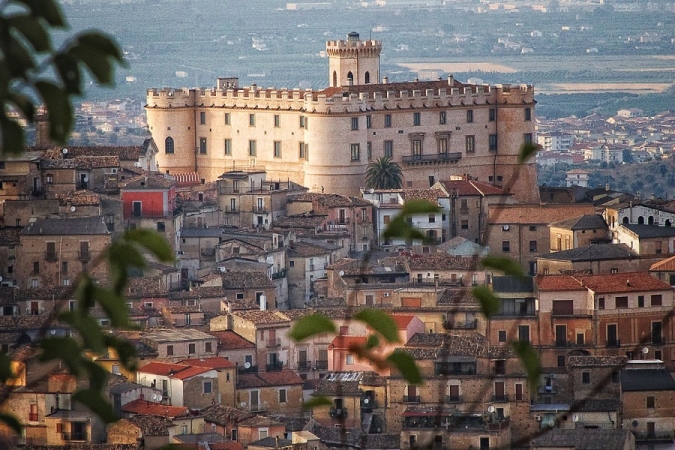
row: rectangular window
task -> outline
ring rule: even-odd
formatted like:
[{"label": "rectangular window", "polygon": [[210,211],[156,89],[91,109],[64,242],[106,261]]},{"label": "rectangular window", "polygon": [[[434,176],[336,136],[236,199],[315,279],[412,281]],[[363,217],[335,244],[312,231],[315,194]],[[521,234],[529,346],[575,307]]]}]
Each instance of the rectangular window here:
[{"label": "rectangular window", "polygon": [[469,221],[467,220],[461,220],[460,225],[461,229],[465,230],[469,229]]},{"label": "rectangular window", "polygon": [[[279,128],[280,126],[280,115],[276,114],[275,116],[274,114],[274,126],[275,128]],[[302,117],[301,118],[302,120]]]},{"label": "rectangular window", "polygon": [[422,153],[422,140],[418,139],[416,139],[412,141],[412,154],[415,159],[421,159]]},{"label": "rectangular window", "polygon": [[534,253],[537,252],[537,241],[529,241],[529,251]]},{"label": "rectangular window", "polygon": [[659,295],[651,295],[651,306],[662,306],[662,295],[658,294]]},{"label": "rectangular window", "polygon": [[386,114],[384,117],[384,127],[386,127],[387,128],[392,127],[392,119],[391,114]]},{"label": "rectangular window", "polygon": [[230,139],[225,139],[224,142],[224,153],[227,157],[228,156],[232,155],[232,140]]},{"label": "rectangular window", "polygon": [[200,124],[204,125],[205,123],[206,125],[206,113],[204,112],[200,112]]},{"label": "rectangular window", "polygon": [[620,297],[616,297],[616,307],[617,309],[622,308],[628,308],[628,297],[626,296],[622,296]]},{"label": "rectangular window", "polygon": [[255,140],[249,140],[249,156],[256,156],[257,152],[257,144]]},{"label": "rectangular window", "polygon": [[498,341],[501,343],[505,343],[507,340],[507,334],[505,330],[499,330],[498,333]]},{"label": "rectangular window", "polygon": [[497,140],[497,135],[495,134],[490,134],[489,137],[489,150],[492,151],[497,151],[498,147]]},{"label": "rectangular window", "polygon": [[393,141],[389,140],[388,141],[384,141],[384,156],[390,158],[394,157],[393,156]]},{"label": "rectangular window", "polygon": [[203,384],[203,392],[204,394],[208,394],[212,393],[212,382],[210,381],[205,381]]},{"label": "rectangular window", "polygon": [[224,117],[224,121],[225,125],[230,125],[231,123],[231,118],[230,113],[225,113]]},{"label": "rectangular window", "polygon": [[301,159],[305,159],[306,157],[306,149],[305,144],[304,142],[300,142],[299,145],[299,158]]},{"label": "rectangular window", "polygon": [[565,367],[565,356],[563,355],[558,355],[557,358],[557,366],[560,367]]},{"label": "rectangular window", "polygon": [[346,365],[353,365],[354,361],[354,358],[352,354],[347,354],[346,357]]},{"label": "rectangular window", "polygon": [[585,371],[583,372],[582,373],[582,384],[590,384],[590,372]]},{"label": "rectangular window", "polygon": [[524,117],[525,121],[531,121],[532,117],[532,112],[530,107],[526,107],[524,111]]},{"label": "rectangular window", "polygon": [[442,138],[438,139],[438,153],[441,155],[447,155],[448,151],[448,139],[446,138]]},{"label": "rectangular window", "polygon": [[367,115],[366,118],[366,128],[369,129],[372,127],[372,117],[371,115]]},{"label": "rectangular window", "polygon": [[519,341],[524,342],[529,342],[530,338],[529,331],[529,326],[527,325],[519,325],[518,327],[518,331]]},{"label": "rectangular window", "polygon": [[189,345],[188,343],[188,352],[189,354],[193,354],[196,353],[196,345],[194,343],[190,343]]},{"label": "rectangular window", "polygon": [[413,115],[413,125],[416,126],[420,126],[421,124],[421,113],[417,112],[416,111]]},{"label": "rectangular window", "polygon": [[473,110],[467,110],[466,113],[466,119],[467,123],[472,123],[474,119],[473,114]]},{"label": "rectangular window", "polygon": [[157,222],[157,231],[160,232],[165,232],[166,230],[165,222]]},{"label": "rectangular window", "polygon": [[447,116],[446,111],[441,111],[439,114],[439,123],[442,124],[446,124],[447,120]]},{"label": "rectangular window", "polygon": [[210,353],[212,352],[212,343],[210,342],[206,342],[205,345],[205,352]]},{"label": "rectangular window", "polygon": [[37,261],[33,263],[33,274],[39,274],[39,261],[38,263]]},{"label": "rectangular window", "polygon": [[200,154],[207,154],[207,138],[201,137],[199,141],[199,150]]},{"label": "rectangular window", "polygon": [[306,128],[306,117],[304,116],[300,116],[299,119],[299,127],[303,129]]},{"label": "rectangular window", "polygon": [[360,144],[351,144],[351,161],[359,161],[360,159]]},{"label": "rectangular window", "polygon": [[655,397],[653,396],[647,396],[646,399],[646,407],[649,408],[655,408]]},{"label": "rectangular window", "polygon": [[502,250],[505,254],[506,253],[510,252],[510,241],[502,241]]},{"label": "rectangular window", "polygon": [[465,147],[466,153],[474,153],[475,151],[475,136],[471,135],[469,135],[465,137]]},{"label": "rectangular window", "polygon": [[428,222],[430,223],[434,223],[436,222],[436,218],[435,214],[430,214],[428,217]]},{"label": "rectangular window", "polygon": [[274,141],[273,146],[274,157],[276,158],[280,158],[281,156],[281,141]]},{"label": "rectangular window", "polygon": [[496,119],[496,109],[492,108],[490,109],[489,110],[489,121],[495,121]]},{"label": "rectangular window", "polygon": [[251,113],[250,115],[249,113],[249,125],[251,126],[255,126],[256,118],[255,119],[255,114]]},{"label": "rectangular window", "polygon": [[173,345],[168,345],[167,344],[166,351],[167,356],[172,356],[174,353],[174,349]]},{"label": "rectangular window", "polygon": [[391,220],[391,216],[389,215],[384,215],[383,218],[383,223],[385,224],[389,224]]},{"label": "rectangular window", "polygon": [[645,307],[644,296],[638,296],[638,307]]},{"label": "rectangular window", "polygon": [[605,299],[603,297],[599,297],[601,298],[598,298],[598,309],[602,310],[605,309]]},{"label": "rectangular window", "polygon": [[367,143],[367,157],[370,161],[372,158],[372,143],[373,142],[369,141]]},{"label": "rectangular window", "polygon": [[359,124],[358,117],[355,117],[351,118],[351,130],[353,131],[358,130],[359,126]]},{"label": "rectangular window", "polygon": [[286,389],[280,389],[279,392],[279,403],[285,403],[287,402]]}]

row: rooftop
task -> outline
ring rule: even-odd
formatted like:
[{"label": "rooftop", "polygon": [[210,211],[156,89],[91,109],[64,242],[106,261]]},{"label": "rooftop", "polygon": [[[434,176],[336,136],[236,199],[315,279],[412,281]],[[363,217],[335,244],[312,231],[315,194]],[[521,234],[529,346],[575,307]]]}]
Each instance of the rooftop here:
[{"label": "rooftop", "polygon": [[249,373],[239,374],[237,378],[237,389],[260,388],[278,386],[301,385],[305,382],[292,370],[285,369],[280,371],[270,372]]},{"label": "rooftop", "polygon": [[178,342],[210,339],[215,339],[213,336],[207,333],[193,329],[161,329],[148,332],[143,334],[143,338],[157,342]]},{"label": "rooftop", "polygon": [[576,429],[552,429],[533,440],[532,444],[533,448],[538,449],[552,448],[556,449],[565,448],[569,448],[579,450],[597,450],[618,449],[625,448],[626,441],[631,441],[631,434],[630,430],[622,429],[589,429],[580,428]]},{"label": "rooftop", "polygon": [[39,219],[26,225],[21,232],[21,235],[102,235],[111,235],[107,227],[104,222],[102,217],[98,216],[90,217],[67,218],[53,219]]},{"label": "rooftop", "polygon": [[144,400],[139,399],[130,402],[123,405],[121,409],[125,412],[134,414],[159,416],[171,419],[188,415],[189,411],[187,407],[165,405]]}]

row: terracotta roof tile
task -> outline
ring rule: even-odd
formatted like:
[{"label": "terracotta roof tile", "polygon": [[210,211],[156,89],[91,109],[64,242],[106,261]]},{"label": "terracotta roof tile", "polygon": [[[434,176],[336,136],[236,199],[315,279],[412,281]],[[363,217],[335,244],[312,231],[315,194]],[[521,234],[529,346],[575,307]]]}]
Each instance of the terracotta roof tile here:
[{"label": "terracotta roof tile", "polygon": [[262,387],[282,386],[295,385],[301,385],[305,382],[292,370],[285,369],[280,371],[272,372],[249,373],[239,374],[237,378],[237,389],[243,389]]},{"label": "terracotta roof tile", "polygon": [[269,310],[259,311],[261,310],[252,310],[250,311],[238,311],[232,314],[233,316],[238,317],[256,324],[281,324],[290,323],[289,319],[280,312]]},{"label": "terracotta roof tile", "polygon": [[228,330],[226,331],[213,331],[208,333],[214,336],[218,339],[218,348],[221,350],[225,350],[246,349],[255,348],[255,344],[247,340],[233,331]]},{"label": "terracotta roof tile", "polygon": [[604,274],[580,276],[576,277],[586,286],[596,293],[616,293],[627,292],[672,290],[669,284],[656,278],[645,272],[630,272],[628,273]]},{"label": "terracotta roof tile", "polygon": [[224,290],[225,289],[235,289],[258,288],[274,288],[274,284],[264,272],[229,271],[221,275]]},{"label": "terracotta roof tile", "polygon": [[337,335],[332,341],[329,346],[330,348],[337,349],[348,349],[354,346],[361,346],[365,344],[367,340],[367,336],[357,336],[341,335]]},{"label": "terracotta roof tile", "polygon": [[461,179],[463,180],[456,180],[440,181],[441,185],[445,188],[446,192],[449,194],[455,191],[457,192],[458,196],[474,196],[497,195],[511,195],[499,187],[473,180]]},{"label": "terracotta roof tile", "polygon": [[189,411],[187,407],[165,405],[138,399],[125,404],[121,407],[122,411],[134,414],[151,415],[165,417],[171,419],[188,415]]},{"label": "terracotta roof tile", "polygon": [[580,281],[572,276],[566,275],[539,275],[534,278],[534,280],[538,290],[543,292],[550,291],[586,291],[585,287],[581,285]]},{"label": "terracotta roof tile", "polygon": [[491,225],[502,224],[547,224],[586,214],[595,214],[594,206],[590,204],[575,204],[573,205],[490,205],[489,210],[489,222]]},{"label": "terracotta roof tile", "polygon": [[427,254],[415,254],[408,256],[400,257],[399,261],[411,270],[475,270],[479,263],[480,257],[470,257],[452,256],[445,253],[429,253]]},{"label": "terracotta roof tile", "polygon": [[406,329],[407,327],[410,323],[415,317],[416,316],[410,315],[396,314],[392,314],[391,316],[394,321],[399,329]]},{"label": "terracotta roof tile", "polygon": [[207,368],[218,370],[223,369],[227,369],[236,368],[235,364],[228,360],[223,357],[211,357],[213,358],[191,359],[187,359],[180,361],[180,364],[186,364],[191,366]]},{"label": "terracotta roof tile", "polygon": [[675,256],[670,257],[655,263],[651,266],[649,270],[655,272],[671,272],[675,271]]},{"label": "terracotta roof tile", "polygon": [[312,193],[309,192],[289,197],[288,202],[311,202],[320,207],[327,208],[346,207],[344,208],[359,207],[372,207],[372,203],[366,201],[360,198],[337,194],[327,193]]}]

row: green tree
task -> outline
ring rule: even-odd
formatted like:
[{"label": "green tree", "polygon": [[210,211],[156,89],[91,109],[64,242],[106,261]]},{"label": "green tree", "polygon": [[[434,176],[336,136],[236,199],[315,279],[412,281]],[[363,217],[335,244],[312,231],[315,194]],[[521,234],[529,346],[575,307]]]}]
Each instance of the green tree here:
[{"label": "green tree", "polygon": [[399,164],[393,161],[388,157],[381,157],[369,163],[366,173],[366,187],[376,189],[400,189],[402,186],[402,181],[403,177],[401,168]]}]

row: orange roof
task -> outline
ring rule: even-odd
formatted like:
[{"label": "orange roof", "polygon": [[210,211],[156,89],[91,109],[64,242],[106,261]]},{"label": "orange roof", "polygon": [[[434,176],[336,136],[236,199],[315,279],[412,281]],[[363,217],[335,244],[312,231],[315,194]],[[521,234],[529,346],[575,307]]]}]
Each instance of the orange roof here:
[{"label": "orange roof", "polygon": [[183,380],[196,376],[214,369],[206,367],[189,367],[175,374],[171,378]]},{"label": "orange roof", "polygon": [[414,318],[414,316],[412,315],[408,315],[394,314],[390,316],[392,317],[392,318],[396,324],[398,329],[406,329],[407,327]]},{"label": "orange roof", "polygon": [[587,214],[595,214],[594,206],[591,204],[576,204],[574,205],[491,205],[489,208],[489,221],[490,225],[501,224],[547,224]]},{"label": "orange roof", "polygon": [[611,293],[630,292],[647,291],[670,290],[671,288],[669,284],[658,279],[646,272],[629,272],[627,273],[604,274],[581,276],[574,277],[581,281],[590,289],[596,293]]},{"label": "orange roof", "polygon": [[183,380],[195,376],[213,369],[209,367],[201,367],[184,364],[175,364],[159,362],[154,362],[142,367],[139,372],[163,376]]},{"label": "orange roof", "polygon": [[655,263],[651,266],[649,270],[651,271],[666,272],[670,272],[675,271],[675,256],[670,257]]},{"label": "orange roof", "polygon": [[534,278],[538,291],[572,291],[579,290],[583,291],[587,289],[581,285],[580,281],[569,275],[539,275]]},{"label": "orange roof", "polygon": [[221,369],[236,368],[235,364],[223,357],[211,357],[213,358],[193,359],[187,359],[180,361],[180,364],[185,364],[191,366],[197,367],[201,367],[218,370]]},{"label": "orange roof", "polygon": [[338,349],[349,349],[350,347],[359,346],[365,345],[367,338],[366,336],[359,336],[337,335],[333,340],[330,345],[331,348]]},{"label": "orange roof", "polygon": [[185,407],[164,405],[144,400],[138,399],[125,404],[121,407],[122,411],[134,414],[150,415],[163,416],[161,417],[173,418],[188,415],[189,409]]}]

